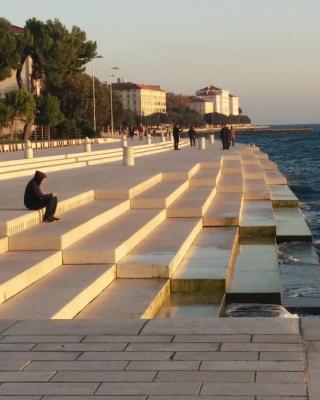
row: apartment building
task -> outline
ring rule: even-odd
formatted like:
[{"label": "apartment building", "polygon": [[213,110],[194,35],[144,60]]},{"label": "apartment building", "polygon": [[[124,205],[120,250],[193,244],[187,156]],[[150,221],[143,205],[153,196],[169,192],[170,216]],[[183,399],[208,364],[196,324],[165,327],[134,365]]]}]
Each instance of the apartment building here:
[{"label": "apartment building", "polygon": [[113,89],[118,95],[123,105],[124,109],[129,109],[133,111],[138,115],[145,116],[151,115],[155,113],[166,113],[166,92],[159,87],[161,86],[138,84],[127,82],[123,83],[119,82],[112,85]]},{"label": "apartment building", "polygon": [[206,100],[198,97],[192,97],[190,103],[190,108],[196,111],[203,116],[209,113],[215,112],[213,107],[214,103],[211,101]]},{"label": "apartment building", "polygon": [[219,113],[226,115],[238,115],[239,101],[239,97],[230,94],[229,90],[223,89],[217,87],[212,85],[208,85],[207,87],[200,89],[196,91],[196,96],[201,98],[207,101],[211,101],[213,104],[213,111]]}]

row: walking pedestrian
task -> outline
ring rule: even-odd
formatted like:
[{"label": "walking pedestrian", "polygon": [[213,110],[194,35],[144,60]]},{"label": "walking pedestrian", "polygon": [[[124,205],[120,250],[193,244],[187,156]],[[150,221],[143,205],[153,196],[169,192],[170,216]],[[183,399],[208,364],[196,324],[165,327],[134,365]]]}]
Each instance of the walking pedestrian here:
[{"label": "walking pedestrian", "polygon": [[236,135],[237,133],[234,127],[232,125],[230,131],[230,135],[232,146],[233,147],[234,147],[236,139]]},{"label": "walking pedestrian", "polygon": [[24,203],[26,207],[30,210],[39,210],[45,207],[46,208],[45,213],[43,217],[43,222],[52,222],[60,220],[53,215],[55,214],[58,200],[55,193],[46,194],[42,193],[40,187],[43,182],[47,176],[40,171],[36,171],[34,176],[32,180],[28,183],[25,190],[24,199]]},{"label": "walking pedestrian", "polygon": [[179,142],[181,129],[179,128],[179,124],[175,124],[173,129],[174,145],[174,150],[180,150],[179,147]]},{"label": "walking pedestrian", "polygon": [[229,127],[228,129],[227,124],[224,123],[222,126],[221,133],[222,149],[224,150],[229,149],[230,145],[229,138]]},{"label": "walking pedestrian", "polygon": [[193,146],[195,147],[196,143],[195,145],[196,139],[196,132],[192,125],[188,131],[188,135],[190,142],[190,146],[193,147]]}]

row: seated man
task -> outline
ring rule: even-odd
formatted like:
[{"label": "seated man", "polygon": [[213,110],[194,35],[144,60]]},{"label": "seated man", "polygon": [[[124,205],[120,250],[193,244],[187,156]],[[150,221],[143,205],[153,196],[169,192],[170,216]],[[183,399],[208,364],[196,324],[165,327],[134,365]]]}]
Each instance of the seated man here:
[{"label": "seated man", "polygon": [[43,219],[43,222],[54,222],[60,219],[54,216],[56,210],[57,204],[57,197],[55,193],[43,194],[40,188],[41,183],[43,182],[46,177],[46,175],[40,171],[36,171],[34,177],[27,185],[25,190],[24,199],[24,203],[26,207],[30,210],[37,210],[41,209],[45,207],[46,209]]}]

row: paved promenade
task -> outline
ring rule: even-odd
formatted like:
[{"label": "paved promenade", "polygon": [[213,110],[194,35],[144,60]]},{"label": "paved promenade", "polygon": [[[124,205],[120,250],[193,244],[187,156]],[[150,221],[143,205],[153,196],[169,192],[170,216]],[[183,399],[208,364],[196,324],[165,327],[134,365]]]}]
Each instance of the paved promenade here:
[{"label": "paved promenade", "polygon": [[319,369],[320,355],[320,321],[316,319],[303,319],[300,327],[300,320],[295,318],[290,319],[251,318],[223,319],[206,319],[184,320],[78,321],[1,321],[0,362],[0,399],[57,400],[69,399],[86,400],[96,398],[102,400],[183,400],[318,400],[320,396],[320,373]]}]

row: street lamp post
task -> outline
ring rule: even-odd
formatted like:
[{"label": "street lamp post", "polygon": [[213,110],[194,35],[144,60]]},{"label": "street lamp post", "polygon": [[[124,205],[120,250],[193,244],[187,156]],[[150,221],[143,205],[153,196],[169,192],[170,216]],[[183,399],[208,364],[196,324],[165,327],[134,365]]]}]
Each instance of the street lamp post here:
[{"label": "street lamp post", "polygon": [[102,56],[96,56],[92,58],[92,90],[93,108],[93,128],[96,133],[97,128],[96,125],[96,106],[95,87],[95,78],[94,63],[94,59],[103,58]]},{"label": "street lamp post", "polygon": [[[110,83],[110,117],[111,133],[113,137],[114,132],[114,128],[113,111],[113,101],[112,84],[112,77],[116,76],[112,74],[112,72],[109,73]],[[113,72],[120,69],[117,67],[112,67]]]}]

